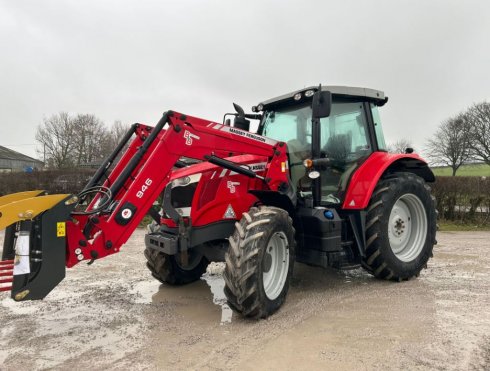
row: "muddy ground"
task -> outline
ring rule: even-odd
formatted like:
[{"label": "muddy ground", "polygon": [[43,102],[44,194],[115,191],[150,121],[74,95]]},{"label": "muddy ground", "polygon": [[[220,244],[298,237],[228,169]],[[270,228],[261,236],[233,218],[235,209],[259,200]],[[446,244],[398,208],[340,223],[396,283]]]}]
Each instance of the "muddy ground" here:
[{"label": "muddy ground", "polygon": [[361,270],[342,272],[313,268],[300,264],[296,265],[291,289],[285,306],[270,319],[257,321],[245,320],[232,313],[225,303],[221,276],[206,274],[200,282],[177,288],[161,285],[148,274],[142,252],[143,230],[137,230],[119,255],[98,261],[92,266],[81,264],[67,272],[67,277],[44,301],[15,303],[2,292],[0,298],[0,370],[48,369],[182,369],[205,370],[238,369],[242,370],[359,369],[490,369],[490,232],[439,232],[434,257],[418,279],[398,284],[376,280]]}]

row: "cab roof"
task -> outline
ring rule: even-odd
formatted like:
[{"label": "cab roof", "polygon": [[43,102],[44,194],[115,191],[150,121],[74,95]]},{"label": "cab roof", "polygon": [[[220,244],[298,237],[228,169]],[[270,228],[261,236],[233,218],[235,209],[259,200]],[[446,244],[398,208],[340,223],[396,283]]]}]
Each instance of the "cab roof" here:
[{"label": "cab roof", "polygon": [[[330,91],[334,97],[349,98],[361,98],[369,100],[379,106],[384,105],[388,100],[383,91],[372,89],[359,87],[337,86],[322,86],[321,91]],[[263,109],[271,108],[271,107],[289,103],[293,103],[294,97],[297,94],[301,94],[301,98],[298,102],[306,100],[311,98],[305,96],[304,93],[308,91],[318,91],[318,86],[310,86],[293,92],[260,102],[257,106],[263,105]]]}]

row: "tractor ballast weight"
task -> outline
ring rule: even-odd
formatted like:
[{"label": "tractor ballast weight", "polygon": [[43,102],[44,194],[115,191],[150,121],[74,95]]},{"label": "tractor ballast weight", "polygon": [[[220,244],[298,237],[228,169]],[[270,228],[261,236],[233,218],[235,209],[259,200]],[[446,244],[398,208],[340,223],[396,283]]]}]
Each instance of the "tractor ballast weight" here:
[{"label": "tractor ballast weight", "polygon": [[[0,274],[14,277],[3,280],[3,290],[11,290],[15,300],[41,299],[64,278],[64,269],[87,259],[90,264],[98,259],[118,252],[148,212],[154,219],[145,238],[147,265],[154,277],[169,284],[185,284],[199,279],[209,261],[225,261],[225,293],[232,308],[244,316],[262,318],[273,313],[284,303],[295,261],[324,267],[347,268],[362,266],[378,278],[398,281],[417,276],[430,257],[435,240],[435,206],[426,183],[435,179],[424,160],[412,153],[390,154],[385,151],[377,108],[388,101],[382,92],[370,89],[337,87],[310,87],[266,101],[253,108],[254,114],[246,114],[238,105],[234,127],[170,111],[166,112],[155,127],[135,123],[79,195],[42,196],[39,192],[4,196],[0,201],[0,228],[7,228]],[[248,132],[248,119],[260,119],[258,133]],[[161,195],[160,211],[151,207]],[[15,244],[16,258],[11,261]],[[26,234],[29,240],[26,251]]]}]

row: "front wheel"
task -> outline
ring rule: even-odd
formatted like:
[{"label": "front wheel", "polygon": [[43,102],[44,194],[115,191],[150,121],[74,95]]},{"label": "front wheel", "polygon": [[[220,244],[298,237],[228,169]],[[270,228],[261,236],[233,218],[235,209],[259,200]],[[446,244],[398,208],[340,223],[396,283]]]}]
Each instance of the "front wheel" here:
[{"label": "front wheel", "polygon": [[397,173],[392,176],[381,180],[374,191],[367,210],[366,227],[366,257],[363,262],[365,268],[378,278],[397,281],[406,280],[419,275],[420,271],[425,267],[432,254],[436,231],[436,212],[434,199],[430,193],[430,189],[425,183],[423,179],[411,173]]},{"label": "front wheel", "polygon": [[208,263],[207,259],[194,249],[189,249],[187,262],[183,262],[179,254],[177,255],[168,255],[162,252],[150,248],[146,248],[144,254],[147,260],[147,266],[152,274],[152,276],[161,282],[173,285],[181,285],[193,282],[199,280],[202,275],[206,270]]},{"label": "front wheel", "polygon": [[225,285],[225,291],[230,307],[239,313],[247,317],[258,318],[264,318],[276,312],[284,302],[287,294],[293,269],[295,248],[294,231],[292,220],[286,211],[280,208],[263,206],[259,208],[252,207],[248,213],[244,213],[240,222],[237,222],[235,231],[229,240],[230,246],[225,256],[226,264],[224,275]]}]

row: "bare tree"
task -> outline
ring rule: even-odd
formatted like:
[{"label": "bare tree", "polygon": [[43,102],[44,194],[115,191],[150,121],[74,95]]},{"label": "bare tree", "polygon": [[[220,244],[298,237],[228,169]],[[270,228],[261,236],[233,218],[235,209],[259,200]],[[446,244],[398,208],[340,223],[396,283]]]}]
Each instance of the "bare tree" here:
[{"label": "bare tree", "polygon": [[490,102],[481,102],[474,105],[467,110],[464,115],[465,121],[470,133],[470,140],[469,145],[476,160],[480,160],[490,165]]},{"label": "bare tree", "polygon": [[413,147],[410,141],[406,139],[401,139],[393,143],[387,145],[388,152],[393,153],[405,153],[406,149],[409,148],[413,148]]},{"label": "bare tree", "polygon": [[90,114],[78,114],[73,120],[76,131],[74,157],[75,155],[75,165],[78,167],[82,165],[89,164],[105,157],[105,148],[104,144],[107,140],[109,136],[109,133],[103,122],[94,115]]},{"label": "bare tree", "polygon": [[452,170],[452,175],[455,176],[458,169],[471,158],[470,143],[470,138],[469,131],[467,127],[464,114],[458,114],[457,116],[449,118],[440,124],[433,138],[428,140],[426,149],[429,158],[433,164],[449,166]]},{"label": "bare tree", "polygon": [[47,167],[52,168],[61,168],[78,167],[101,159],[106,156],[109,147],[105,145],[110,139],[110,133],[101,120],[95,116],[90,114],[79,114],[74,117],[65,112],[61,112],[44,119],[42,124],[38,127],[36,134],[36,140],[42,144],[43,148],[37,153],[44,157]]},{"label": "bare tree", "polygon": [[120,121],[116,120],[108,131],[107,135],[104,138],[103,142],[101,142],[101,146],[104,158],[106,158],[117,146],[121,141],[126,133],[130,130],[130,125],[124,124]]},{"label": "bare tree", "polygon": [[131,125],[127,124],[123,124],[120,120],[116,120],[111,127],[110,131],[110,135],[114,145],[115,146],[121,141],[124,136],[129,130]]},{"label": "bare tree", "polygon": [[65,168],[72,167],[74,163],[73,153],[75,137],[75,130],[73,122],[68,113],[61,112],[44,119],[42,124],[38,126],[35,138],[42,144],[43,149],[37,151],[39,155],[44,156],[45,165],[49,168]]}]

